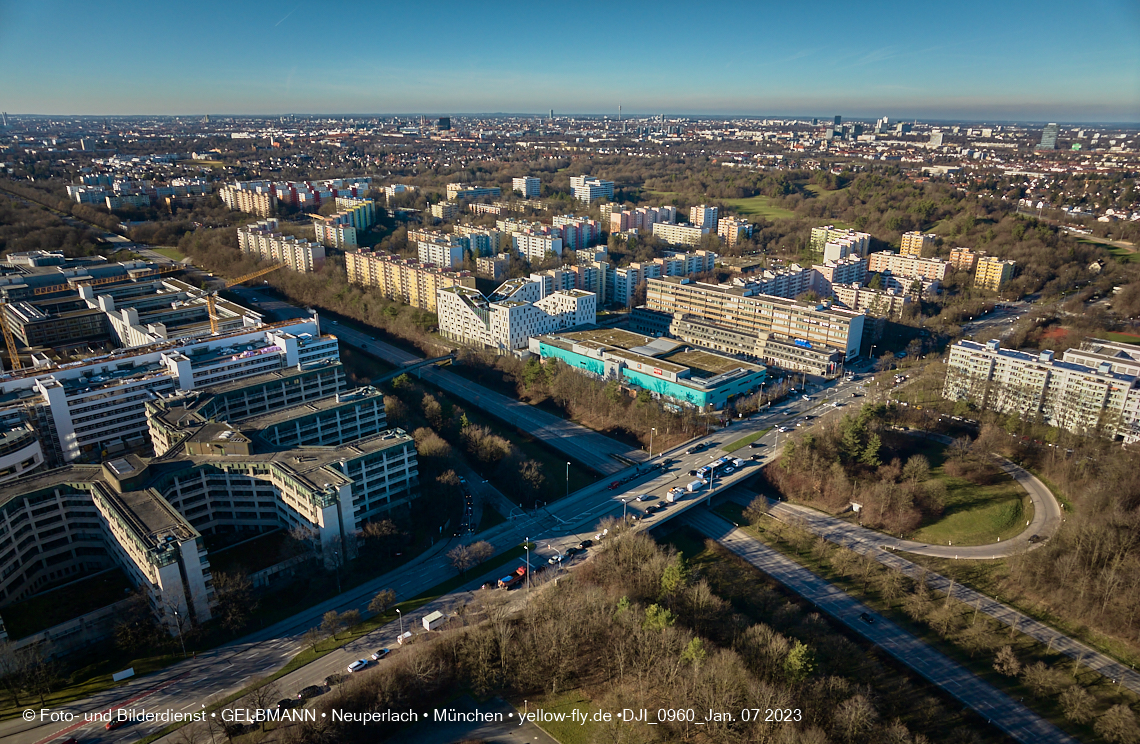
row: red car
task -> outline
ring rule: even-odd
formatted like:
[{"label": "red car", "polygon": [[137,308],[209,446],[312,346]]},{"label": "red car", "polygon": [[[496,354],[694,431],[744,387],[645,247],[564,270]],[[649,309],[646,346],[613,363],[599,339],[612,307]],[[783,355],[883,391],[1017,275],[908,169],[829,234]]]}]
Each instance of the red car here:
[{"label": "red car", "polygon": [[613,481],[609,486],[609,490],[613,490],[617,488],[620,484],[620,481]]},{"label": "red car", "polygon": [[113,730],[125,725],[128,721],[120,719],[116,717],[110,721],[105,724],[105,730]]}]

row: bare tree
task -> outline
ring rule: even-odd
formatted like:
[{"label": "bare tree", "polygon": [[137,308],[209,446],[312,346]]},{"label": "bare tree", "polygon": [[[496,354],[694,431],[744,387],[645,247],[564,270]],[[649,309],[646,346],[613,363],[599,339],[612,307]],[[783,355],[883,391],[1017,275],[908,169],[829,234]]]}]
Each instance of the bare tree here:
[{"label": "bare tree", "polygon": [[396,596],[394,590],[390,589],[385,589],[377,593],[370,602],[368,606],[367,610],[375,615],[381,615],[395,603]]},{"label": "bare tree", "polygon": [[252,594],[252,584],[247,575],[240,570],[233,573],[215,572],[213,581],[216,599],[216,604],[212,615],[230,632],[235,632],[244,627],[257,604]]},{"label": "bare tree", "polygon": [[[267,709],[276,703],[280,690],[277,681],[263,677],[253,681],[250,685],[254,687],[248,695],[250,703],[250,707],[259,710]],[[261,729],[264,730],[264,720],[260,725]]]},{"label": "bare tree", "polygon": [[1112,744],[1137,744],[1140,740],[1140,725],[1131,709],[1125,704],[1117,704],[1108,709],[1097,721],[1093,730],[1106,741]]},{"label": "bare tree", "polygon": [[340,614],[333,610],[325,612],[322,617],[322,621],[320,628],[323,632],[335,639],[337,635],[344,627],[344,622]]},{"label": "bare tree", "polygon": [[20,694],[27,688],[30,666],[27,650],[16,648],[15,644],[4,640],[0,645],[0,684],[12,699],[14,705],[18,707],[20,703]]},{"label": "bare tree", "polygon": [[1078,684],[1073,684],[1060,695],[1059,701],[1066,719],[1078,724],[1085,724],[1092,720],[1095,712],[1095,699],[1085,688]]},{"label": "bare tree", "polygon": [[341,614],[341,621],[346,629],[350,630],[361,622],[361,614],[359,610],[354,609],[350,609]]},{"label": "bare tree", "polygon": [[309,647],[315,652],[317,645],[327,636],[319,627],[315,627],[308,630],[302,637],[302,642]]},{"label": "bare tree", "polygon": [[1006,645],[1001,648],[995,656],[993,665],[994,669],[1004,676],[1013,677],[1018,676],[1021,670],[1021,664],[1016,655],[1010,646]]}]

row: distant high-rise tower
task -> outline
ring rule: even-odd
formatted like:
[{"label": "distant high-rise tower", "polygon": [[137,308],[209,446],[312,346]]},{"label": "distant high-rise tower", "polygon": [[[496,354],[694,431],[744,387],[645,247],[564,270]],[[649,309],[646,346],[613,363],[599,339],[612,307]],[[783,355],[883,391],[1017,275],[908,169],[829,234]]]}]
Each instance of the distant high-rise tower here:
[{"label": "distant high-rise tower", "polygon": [[208,114],[206,114],[203,118],[203,123],[207,124],[210,123],[210,119]]},{"label": "distant high-rise tower", "polygon": [[835,116],[834,117],[834,122],[833,122],[836,127],[840,126],[842,123],[842,117],[841,115],[837,115]]},{"label": "distant high-rise tower", "polygon": [[439,117],[437,124],[437,131],[449,131],[451,127],[450,117]]},{"label": "distant high-rise tower", "polygon": [[8,123],[7,116],[6,112],[2,112],[2,125],[5,129],[6,128],[8,127]]},{"label": "distant high-rise tower", "polygon": [[549,116],[551,121],[553,121],[554,116],[554,112],[551,108]]},{"label": "distant high-rise tower", "polygon": [[1058,125],[1055,123],[1049,123],[1044,127],[1040,143],[1034,148],[1038,150],[1055,150],[1058,136]]}]

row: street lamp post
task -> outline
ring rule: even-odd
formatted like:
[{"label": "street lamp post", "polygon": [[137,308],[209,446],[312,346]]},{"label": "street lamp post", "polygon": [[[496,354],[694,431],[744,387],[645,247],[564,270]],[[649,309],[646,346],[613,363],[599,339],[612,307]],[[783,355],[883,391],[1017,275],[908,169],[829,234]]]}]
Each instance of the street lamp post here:
[{"label": "street lamp post", "polygon": [[529,552],[529,537],[524,537],[524,548],[526,552],[526,581],[527,589],[529,592],[530,582],[530,575]]},{"label": "street lamp post", "polygon": [[650,448],[649,452],[650,460],[652,460],[653,456],[653,439],[656,432],[656,428],[651,428],[651,437]]},{"label": "street lamp post", "polygon": [[338,596],[341,592],[341,581],[339,573],[339,551],[334,550],[334,566],[336,574],[337,583],[338,591]]},{"label": "street lamp post", "polygon": [[568,498],[569,478],[569,469],[570,463],[566,462],[566,495]]},{"label": "street lamp post", "polygon": [[402,613],[400,609],[396,607],[396,612],[397,612],[400,625],[400,633],[401,639],[404,631],[403,628],[402,617]]}]

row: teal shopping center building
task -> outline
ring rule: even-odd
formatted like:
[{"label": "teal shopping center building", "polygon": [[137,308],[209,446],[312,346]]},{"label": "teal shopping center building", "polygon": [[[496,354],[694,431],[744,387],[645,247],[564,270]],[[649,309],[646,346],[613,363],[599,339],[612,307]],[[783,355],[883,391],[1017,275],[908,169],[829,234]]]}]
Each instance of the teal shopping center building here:
[{"label": "teal shopping center building", "polygon": [[705,410],[720,410],[733,398],[759,391],[767,379],[766,367],[694,347],[668,338],[653,338],[618,329],[596,329],[585,331],[535,336],[530,339],[529,351],[544,361],[556,359],[575,369],[600,379],[615,380],[630,387],[647,390],[655,396],[680,406],[690,406]]}]

